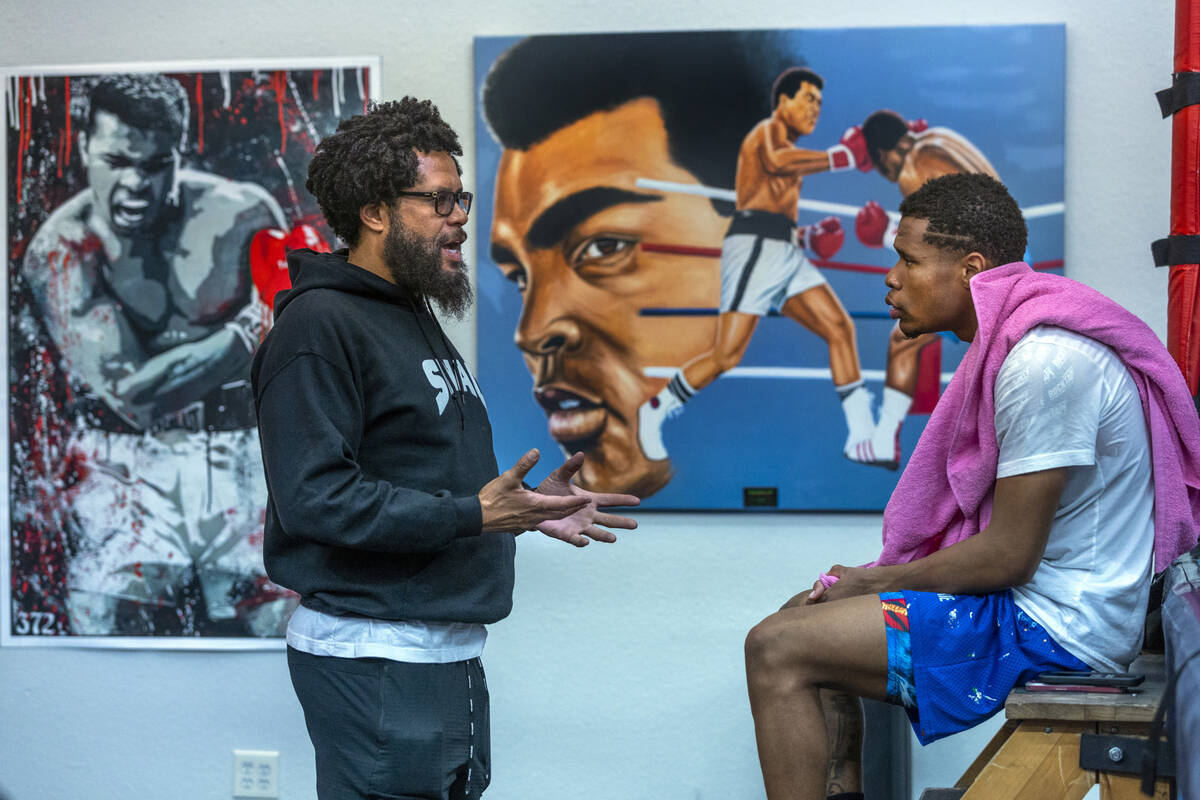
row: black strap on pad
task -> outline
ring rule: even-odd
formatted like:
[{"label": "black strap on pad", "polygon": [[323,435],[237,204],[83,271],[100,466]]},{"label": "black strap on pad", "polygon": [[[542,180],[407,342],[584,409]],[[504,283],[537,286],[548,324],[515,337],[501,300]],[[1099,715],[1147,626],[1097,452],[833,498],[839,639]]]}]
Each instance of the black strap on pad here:
[{"label": "black strap on pad", "polygon": [[1156,97],[1159,103],[1162,115],[1164,119],[1176,113],[1183,108],[1192,105],[1200,104],[1200,72],[1183,72],[1174,74],[1172,86],[1156,93]]}]

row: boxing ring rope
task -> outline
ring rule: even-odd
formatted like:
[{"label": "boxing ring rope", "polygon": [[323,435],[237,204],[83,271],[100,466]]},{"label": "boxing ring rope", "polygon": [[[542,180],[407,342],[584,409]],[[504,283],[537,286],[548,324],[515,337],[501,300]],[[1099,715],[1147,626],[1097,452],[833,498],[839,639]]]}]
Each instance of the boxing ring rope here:
[{"label": "boxing ring rope", "polygon": [[[733,378],[799,379],[832,381],[832,372],[827,368],[781,367],[752,367],[736,366],[721,374],[718,379]],[[648,367],[643,370],[643,374],[648,377],[670,379],[678,371],[678,367]],[[860,375],[865,380],[883,382],[886,376],[884,370],[868,369],[860,369]],[[953,372],[942,372],[940,376],[941,384],[948,384],[953,376]]]},{"label": "boxing ring rope", "polygon": [[[638,178],[635,183],[640,188],[698,196],[730,202],[737,202],[734,190],[720,189],[697,184],[687,184],[643,178]],[[846,204],[800,198],[797,205],[801,210],[852,217],[856,216],[862,207]],[[1065,203],[1058,202],[1023,208],[1022,213],[1027,220],[1064,213]],[[887,211],[888,218],[897,223],[900,218],[899,212]]]},{"label": "boxing ring rope", "polygon": [[[642,251],[679,255],[712,258],[719,258],[721,254],[720,248],[708,248],[683,245],[656,243],[641,243],[639,246]],[[876,274],[886,274],[890,268],[881,266],[813,258],[809,261],[819,268],[825,269]],[[1038,262],[1030,265],[1034,270],[1041,271],[1061,268],[1065,265],[1063,259],[1055,259]]]},{"label": "boxing ring rope", "polygon": [[[828,368],[786,367],[748,367],[739,365],[723,373],[721,377],[740,378],[831,380],[833,376]],[[697,184],[686,184],[638,177],[635,183],[640,188],[698,196],[736,203],[736,192]],[[643,242],[639,246],[642,251],[708,258],[720,258],[721,248]],[[857,215],[861,207],[847,204],[803,199],[797,202],[801,210],[852,217]],[[813,258],[811,262],[820,269],[877,274],[887,274],[889,267]],[[648,317],[717,316],[718,308],[641,308],[638,315]],[[1060,202],[1027,207],[1021,211],[1027,220],[1064,213],[1065,203]],[[652,366],[642,370],[647,377],[669,378],[673,376],[678,368]],[[857,311],[848,313],[853,319],[891,319],[886,312]],[[1063,268],[1064,261],[1056,258],[1031,265],[1036,270]],[[862,369],[861,374],[864,380],[882,381],[886,378],[884,370]],[[942,372],[939,377],[942,384],[948,383],[954,372]],[[898,212],[886,211],[893,223],[900,219]],[[767,316],[781,316],[776,310]]]}]

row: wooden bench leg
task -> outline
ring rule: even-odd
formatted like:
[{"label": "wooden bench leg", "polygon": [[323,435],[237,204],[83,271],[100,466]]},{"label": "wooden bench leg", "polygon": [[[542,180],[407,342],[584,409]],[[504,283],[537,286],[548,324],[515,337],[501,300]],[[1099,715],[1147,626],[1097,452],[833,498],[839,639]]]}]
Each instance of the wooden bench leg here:
[{"label": "wooden bench leg", "polygon": [[1095,731],[1095,723],[1022,721],[1003,741],[971,783],[962,800],[1046,800],[1050,798],[1065,800],[1080,800],[1097,780],[1095,772],[1081,770],[1079,766],[1079,742],[1081,733]]},{"label": "wooden bench leg", "polygon": [[1004,724],[981,751],[968,768],[955,784],[955,788],[965,789],[969,787],[995,754],[1004,744],[1019,725],[1019,721],[1013,720],[1006,720]]},{"label": "wooden bench leg", "polygon": [[[1126,773],[1100,771],[1097,778],[1101,788],[1100,800],[1148,800],[1140,791],[1141,780],[1140,776]],[[1127,723],[1105,722],[1098,725],[1100,733],[1145,737],[1149,736],[1149,725],[1142,723]],[[1156,781],[1153,800],[1170,800],[1169,780],[1164,778]]]},{"label": "wooden bench leg", "polygon": [[[1099,772],[1099,781],[1101,789],[1100,800],[1147,800],[1146,796],[1141,793],[1141,784],[1140,777],[1106,772]],[[1155,785],[1155,793],[1152,800],[1171,800],[1168,781],[1160,778]]]}]

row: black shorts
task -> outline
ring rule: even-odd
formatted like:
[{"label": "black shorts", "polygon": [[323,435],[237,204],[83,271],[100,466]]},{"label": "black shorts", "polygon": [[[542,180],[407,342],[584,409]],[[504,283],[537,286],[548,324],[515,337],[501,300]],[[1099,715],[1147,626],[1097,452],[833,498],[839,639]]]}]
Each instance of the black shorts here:
[{"label": "black shorts", "polygon": [[287,652],[292,683],[300,701],[316,755],[317,795],[320,800],[362,800],[379,798],[435,800],[455,800],[480,797],[490,780],[490,735],[489,696],[480,659],[438,664],[408,663],[375,658],[351,659],[312,655],[289,647]]}]

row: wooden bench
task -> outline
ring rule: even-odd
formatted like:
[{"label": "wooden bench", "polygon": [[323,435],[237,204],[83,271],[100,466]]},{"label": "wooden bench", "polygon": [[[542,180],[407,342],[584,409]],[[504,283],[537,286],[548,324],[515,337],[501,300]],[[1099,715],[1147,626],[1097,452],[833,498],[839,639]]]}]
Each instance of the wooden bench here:
[{"label": "wooden bench", "polygon": [[[1163,693],[1165,681],[1163,655],[1142,654],[1130,669],[1147,676],[1140,692],[1127,694],[1030,692],[1022,688],[1014,689],[1005,703],[1006,722],[952,789],[929,789],[921,795],[924,800],[1080,800],[1098,782],[1102,800],[1145,800],[1140,791],[1140,774],[1080,767],[1081,743],[1085,734],[1137,737],[1144,742]],[[1123,748],[1106,747],[1101,755],[1112,767],[1140,767],[1140,743]],[[1154,800],[1170,800],[1168,779],[1160,777],[1155,785]],[[1102,742],[1088,738],[1090,748]]]}]

